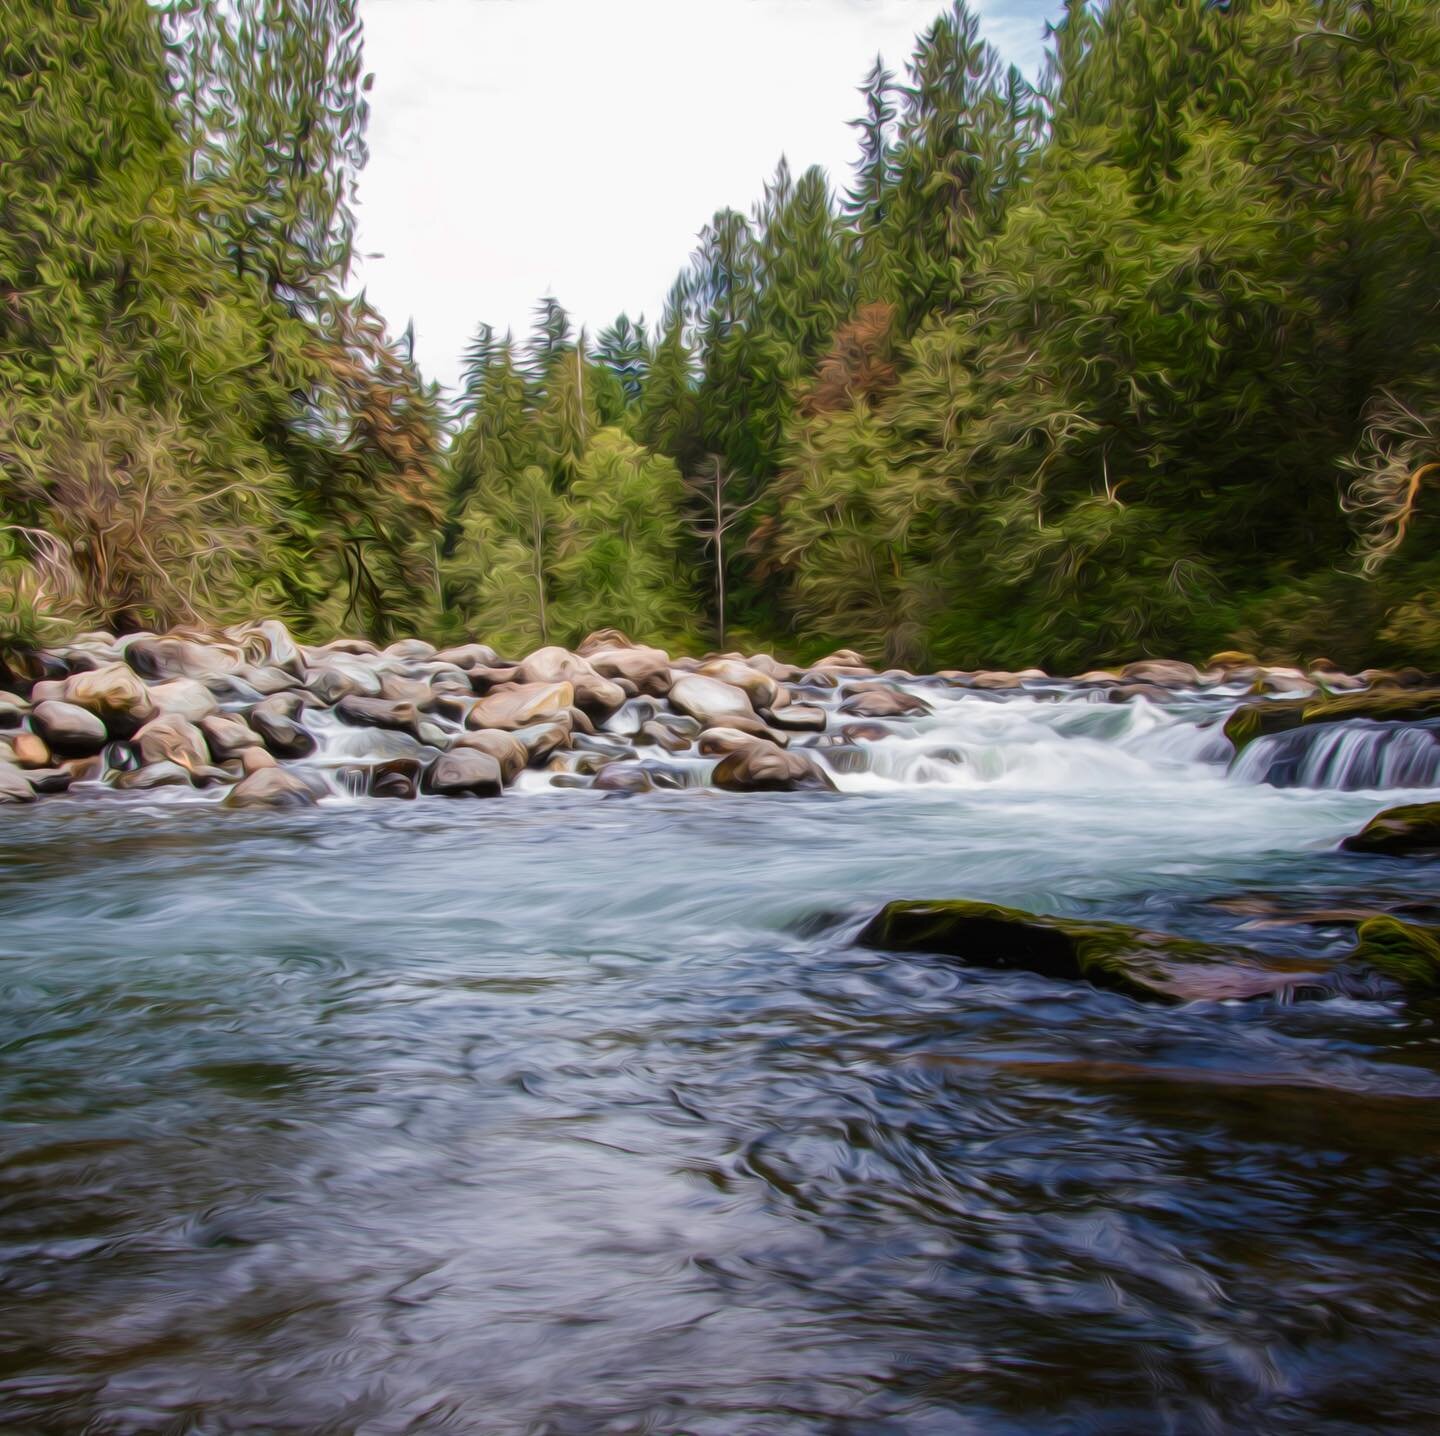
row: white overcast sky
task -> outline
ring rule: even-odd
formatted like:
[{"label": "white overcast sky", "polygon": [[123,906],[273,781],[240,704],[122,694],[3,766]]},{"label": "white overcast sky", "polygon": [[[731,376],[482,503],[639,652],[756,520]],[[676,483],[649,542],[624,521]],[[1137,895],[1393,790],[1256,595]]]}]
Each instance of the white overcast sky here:
[{"label": "white overcast sky", "polygon": [[[878,51],[901,78],[916,35],[942,10],[941,0],[362,0],[367,67],[374,72],[369,164],[360,180],[359,279],[396,334],[413,318],[418,358],[427,375],[453,385],[465,345],[480,320],[526,334],[539,296],[551,292],[592,335],[622,311],[654,319],[702,224],[726,204],[748,212],[782,152],[797,174],[812,163],[826,167],[837,190],[848,181],[856,141],[846,122],[860,111],[857,88]],[[1041,59],[1044,20],[1059,11],[1057,0],[978,0],[984,35],[1009,59],[1033,76]]]}]

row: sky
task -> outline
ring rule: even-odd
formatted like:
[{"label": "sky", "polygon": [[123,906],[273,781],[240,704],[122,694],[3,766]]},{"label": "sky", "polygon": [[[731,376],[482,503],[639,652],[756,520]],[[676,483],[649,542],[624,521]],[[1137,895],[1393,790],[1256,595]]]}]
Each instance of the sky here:
[{"label": "sky", "polygon": [[[539,297],[551,292],[592,335],[622,311],[655,319],[703,224],[722,206],[749,211],[783,152],[795,173],[819,163],[843,189],[857,148],[847,121],[861,111],[857,88],[877,53],[901,76],[915,36],[942,9],[941,0],[362,0],[366,66],[374,73],[369,162],[359,181],[358,281],[397,334],[414,321],[417,357],[426,375],[453,387],[466,343],[481,320],[526,335]],[[975,0],[986,39],[1033,77],[1041,61],[1044,20],[1059,8],[1052,0]]]}]

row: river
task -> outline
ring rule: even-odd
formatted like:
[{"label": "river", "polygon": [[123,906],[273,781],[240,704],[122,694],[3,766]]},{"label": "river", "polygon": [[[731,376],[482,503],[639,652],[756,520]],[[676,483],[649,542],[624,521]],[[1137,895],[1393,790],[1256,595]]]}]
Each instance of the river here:
[{"label": "river", "polygon": [[629,796],[551,789],[539,773],[497,802],[347,799],[296,813],[230,812],[191,793],[53,798],[0,821],[0,1325],[0,1427],[18,1432],[903,1433],[1433,1431],[1440,1404],[1440,1040],[1432,1009],[1377,988],[1323,1001],[1158,1006],[1070,983],[855,947],[858,925],[888,898],[964,896],[1327,957],[1345,951],[1353,909],[1440,915],[1440,864],[1342,855],[1334,845],[1384,806],[1435,794],[1440,775],[1409,737],[1246,755],[1233,773],[1216,723],[1236,697],[1212,693],[1108,705],[1085,693],[943,694],[925,686],[935,713],[837,763],[839,793],[732,795],[701,786]]}]

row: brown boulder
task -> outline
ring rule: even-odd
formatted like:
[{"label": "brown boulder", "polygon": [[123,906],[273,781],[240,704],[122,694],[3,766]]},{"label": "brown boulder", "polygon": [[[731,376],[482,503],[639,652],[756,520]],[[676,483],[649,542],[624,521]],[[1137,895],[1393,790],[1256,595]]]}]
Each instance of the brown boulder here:
[{"label": "brown boulder", "polygon": [[465,733],[456,737],[451,744],[450,751],[458,749],[471,749],[488,754],[498,763],[503,781],[508,787],[526,767],[530,760],[530,753],[525,743],[515,734],[491,729]]},{"label": "brown boulder", "polygon": [[834,791],[835,785],[827,773],[806,752],[786,751],[767,743],[751,743],[721,759],[712,775],[713,785],[728,791],[748,792],[813,790]]},{"label": "brown boulder", "polygon": [[449,797],[498,797],[504,789],[502,773],[498,761],[488,753],[468,748],[455,748],[440,756],[425,773],[422,784],[424,792]]},{"label": "brown boulder", "polygon": [[82,757],[100,752],[109,740],[106,725],[88,709],[67,702],[46,700],[37,704],[31,714],[31,724],[53,752],[66,756]]},{"label": "brown boulder", "polygon": [[284,809],[315,806],[318,789],[291,772],[277,766],[258,770],[243,779],[222,800],[227,807],[250,807]]},{"label": "brown boulder", "polygon": [[514,730],[544,719],[550,719],[570,708],[575,702],[574,688],[568,681],[507,684],[487,694],[474,705],[466,719],[468,727]]},{"label": "brown boulder", "polygon": [[64,683],[64,701],[93,713],[102,721],[111,736],[126,739],[156,715],[157,710],[145,685],[129,667],[122,663],[115,663],[69,677]]}]

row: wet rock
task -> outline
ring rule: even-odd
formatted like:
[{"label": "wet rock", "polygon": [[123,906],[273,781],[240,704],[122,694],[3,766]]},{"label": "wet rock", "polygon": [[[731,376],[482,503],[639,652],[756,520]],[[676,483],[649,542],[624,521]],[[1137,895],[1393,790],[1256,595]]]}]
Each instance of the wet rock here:
[{"label": "wet rock", "polygon": [[539,766],[558,751],[567,747],[571,740],[571,730],[567,714],[563,720],[530,725],[515,731],[515,735],[527,751],[527,763],[531,766]]},{"label": "wet rock", "polygon": [[32,704],[24,698],[10,692],[0,691],[0,729],[11,729],[19,727],[30,710]]},{"label": "wet rock", "polygon": [[570,683],[562,681],[528,684],[507,684],[488,693],[473,706],[466,721],[470,728],[490,728],[512,731],[545,719],[552,719],[569,709],[574,703],[574,689]]},{"label": "wet rock", "polygon": [[174,636],[158,637],[137,637],[126,645],[125,660],[135,672],[146,678],[155,679],[189,678],[200,679],[213,675],[230,673],[244,658],[240,649]]},{"label": "wet rock", "polygon": [[607,764],[597,773],[592,787],[597,790],[620,793],[642,793],[652,791],[655,785],[650,774],[645,768],[633,763],[616,761]]},{"label": "wet rock", "polygon": [[242,750],[261,746],[262,739],[242,718],[231,714],[214,714],[199,720],[198,726],[204,735],[209,749],[214,758],[221,761],[238,756]]},{"label": "wet rock", "polygon": [[408,733],[414,736],[421,717],[413,703],[382,698],[353,695],[341,699],[335,706],[336,717],[353,726],[368,727]]},{"label": "wet rock", "polygon": [[1368,965],[1410,990],[1427,993],[1440,992],[1440,929],[1404,922],[1390,916],[1377,916],[1362,923],[1358,928],[1352,958]]},{"label": "wet rock", "polygon": [[52,761],[51,753],[46,743],[36,732],[19,732],[10,741],[14,764],[25,769],[40,769],[49,767]]},{"label": "wet rock", "polygon": [[299,648],[283,624],[279,620],[270,619],[257,623],[237,626],[227,630],[227,636],[239,646],[246,661],[259,667],[280,670],[298,679],[304,674],[304,660]]},{"label": "wet rock", "polygon": [[118,774],[113,782],[116,789],[123,791],[146,790],[161,787],[192,786],[192,774],[188,769],[175,762],[163,760],[146,764],[135,770]]},{"label": "wet rock", "polygon": [[372,666],[342,654],[328,655],[327,661],[308,670],[305,679],[305,687],[327,706],[335,705],[345,698],[353,696],[379,697],[381,693],[381,678]]},{"label": "wet rock", "polygon": [[1089,922],[1042,916],[979,901],[894,901],[881,910],[858,935],[860,945],[881,950],[930,952],[953,956],[979,967],[1023,970],[1062,980],[1081,980],[1144,1000],[1171,1002],[1236,1000],[1327,989],[1325,974],[1275,961],[1263,962],[1251,954],[1108,922]]},{"label": "wet rock", "polygon": [[702,756],[723,757],[757,743],[769,742],[767,739],[737,729],[725,727],[716,727],[705,730],[701,735],[698,742],[698,751]]},{"label": "wet rock", "polygon": [[437,651],[435,647],[427,641],[415,638],[396,640],[383,649],[384,656],[404,662],[414,662],[423,661],[434,657]]},{"label": "wet rock", "polygon": [[316,787],[291,771],[276,766],[260,769],[250,774],[233,787],[223,800],[225,806],[239,808],[291,809],[315,806],[319,795]]},{"label": "wet rock", "polygon": [[109,740],[106,727],[99,717],[85,708],[64,701],[46,700],[37,704],[31,714],[31,724],[51,750],[64,756],[87,756],[101,751]]},{"label": "wet rock", "polygon": [[732,719],[741,718],[759,722],[748,695],[741,689],[717,679],[696,674],[682,674],[674,679],[669,696],[672,706],[680,712],[697,720],[704,726],[720,726],[730,724]]},{"label": "wet rock", "polygon": [[[467,748],[486,753],[498,762],[504,784],[509,787],[530,762],[530,750],[517,734],[493,730],[480,730],[459,735],[453,739],[449,750]],[[535,729],[523,730],[534,734]]]},{"label": "wet rock", "polygon": [[598,674],[611,680],[631,682],[640,693],[655,697],[664,697],[669,693],[673,680],[669,656],[660,649],[636,645],[601,647],[590,650],[582,644],[581,651]]},{"label": "wet rock", "polygon": [[622,706],[626,697],[624,690],[611,680],[600,675],[587,659],[556,646],[542,648],[531,654],[520,664],[515,681],[520,684],[551,684],[568,683],[574,691],[573,704],[597,721],[602,721]]},{"label": "wet rock", "polygon": [[256,705],[248,715],[250,726],[258,733],[268,750],[278,758],[303,758],[315,752],[317,745],[315,739],[297,720],[303,706],[301,700],[294,694],[279,694],[271,697]]},{"label": "wet rock", "polygon": [[211,691],[203,683],[191,678],[182,677],[150,685],[149,694],[152,702],[160,714],[171,714],[182,717],[194,723],[219,711],[219,705]]},{"label": "wet rock", "polygon": [[76,779],[76,775],[67,765],[30,770],[26,770],[26,776],[36,794],[54,794],[66,792]]},{"label": "wet rock", "polygon": [[933,711],[930,705],[920,698],[894,689],[876,685],[868,685],[856,692],[856,684],[847,688],[848,695],[840,705],[839,712],[846,715],[870,718],[885,718],[927,714]]},{"label": "wet rock", "polygon": [[753,707],[770,707],[778,701],[782,690],[775,679],[740,660],[728,658],[706,660],[696,671],[697,675],[716,679],[744,692]]},{"label": "wet rock", "polygon": [[0,805],[9,804],[30,804],[36,800],[36,794],[30,782],[19,768],[8,762],[0,762]]},{"label": "wet rock", "polygon": [[446,797],[498,797],[504,788],[500,764],[490,754],[469,748],[454,748],[437,758],[424,775],[422,786],[425,792]]},{"label": "wet rock", "polygon": [[1397,806],[1379,813],[1359,832],[1344,839],[1340,847],[1348,852],[1394,856],[1440,856],[1440,802]]},{"label": "wet rock", "polygon": [[834,782],[816,761],[806,753],[783,750],[769,743],[751,743],[721,759],[710,778],[716,787],[729,791],[746,792],[819,790],[834,791]]},{"label": "wet rock", "polygon": [[423,765],[415,758],[394,758],[377,763],[348,765],[336,770],[342,787],[349,791],[372,797],[411,800],[417,798]]},{"label": "wet rock", "polygon": [[659,746],[669,753],[679,753],[688,749],[692,740],[681,734],[668,724],[656,719],[643,723],[637,736],[637,741],[648,741]]},{"label": "wet rock", "polygon": [[157,710],[144,683],[124,663],[114,663],[65,679],[63,701],[91,712],[102,721],[111,737],[128,738],[153,717]]},{"label": "wet rock", "polygon": [[[393,702],[413,704],[417,709],[430,709],[436,698],[436,692],[429,682],[399,674],[387,673],[381,675],[381,699]],[[469,682],[462,676],[464,693],[470,693]]]},{"label": "wet rock", "polygon": [[203,680],[207,689],[221,701],[258,702],[256,695],[263,697],[299,688],[303,680],[284,669],[269,665],[258,666],[245,664],[237,667],[233,674],[212,676]]},{"label": "wet rock", "polygon": [[759,715],[770,727],[793,732],[824,732],[828,721],[826,711],[817,705],[791,703],[778,709],[763,710]]},{"label": "wet rock", "polygon": [[278,766],[278,760],[263,745],[244,748],[238,756],[241,772],[245,776]]},{"label": "wet rock", "polygon": [[477,666],[488,667],[495,665],[498,656],[494,650],[486,645],[478,643],[468,643],[447,648],[433,655],[435,662],[452,665],[462,670],[467,671]]},{"label": "wet rock", "polygon": [[199,727],[177,714],[162,714],[143,727],[135,737],[134,744],[145,765],[172,764],[192,773],[209,769],[211,756],[204,733]]},{"label": "wet rock", "polygon": [[1128,663],[1122,668],[1120,676],[1132,682],[1146,684],[1162,688],[1187,688],[1201,686],[1206,680],[1194,666],[1186,662],[1175,660],[1146,659]]},{"label": "wet rock", "polygon": [[979,671],[971,675],[968,681],[968,687],[982,691],[1002,691],[1022,688],[1027,681],[1043,679],[1047,676],[1043,670],[1032,668],[1015,672],[1001,671]]},{"label": "wet rock", "polygon": [[1313,724],[1363,719],[1378,721],[1420,721],[1440,717],[1440,688],[1416,689],[1372,689],[1368,691],[1246,704],[1236,709],[1225,722],[1224,731],[1238,752],[1257,738]]}]

